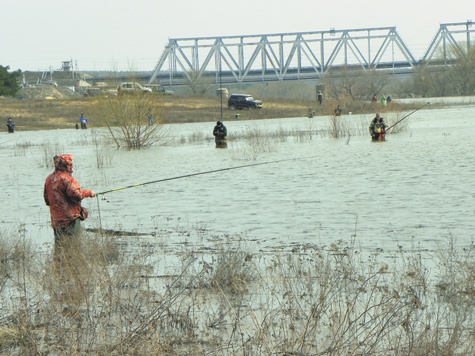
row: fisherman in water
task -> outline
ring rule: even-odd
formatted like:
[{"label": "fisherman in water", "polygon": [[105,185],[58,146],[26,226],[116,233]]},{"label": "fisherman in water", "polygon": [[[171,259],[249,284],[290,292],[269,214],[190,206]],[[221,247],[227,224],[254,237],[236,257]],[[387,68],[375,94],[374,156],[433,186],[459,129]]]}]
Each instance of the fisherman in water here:
[{"label": "fisherman in water", "polygon": [[384,119],[381,117],[379,113],[377,113],[375,118],[372,121],[369,127],[369,131],[371,135],[373,141],[378,141],[378,140],[382,141],[385,140],[386,126],[385,122],[384,124]]},{"label": "fisherman in water", "polygon": [[215,140],[216,148],[227,148],[227,138],[226,140],[227,134],[227,129],[223,124],[221,121],[217,121],[216,125],[213,130],[213,135],[215,136]]},{"label": "fisherman in water", "polygon": [[75,241],[76,243],[81,233],[80,220],[85,220],[88,215],[87,210],[80,205],[83,198],[96,196],[95,192],[89,189],[82,189],[78,181],[72,176],[73,170],[73,155],[69,154],[62,154],[54,157],[54,161],[55,171],[46,178],[44,189],[44,201],[50,208],[51,221],[55,239],[54,250],[54,257],[55,261],[59,262],[63,254],[69,255],[68,250]]}]

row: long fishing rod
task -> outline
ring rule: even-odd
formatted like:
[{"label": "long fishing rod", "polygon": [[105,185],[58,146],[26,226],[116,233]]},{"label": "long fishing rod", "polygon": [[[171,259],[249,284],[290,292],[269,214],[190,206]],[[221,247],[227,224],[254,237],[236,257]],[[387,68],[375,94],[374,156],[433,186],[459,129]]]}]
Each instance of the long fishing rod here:
[{"label": "long fishing rod", "polygon": [[208,171],[189,174],[168,178],[141,183],[139,183],[127,186],[117,188],[101,192],[95,195],[103,195],[107,193],[118,191],[135,187],[167,181],[179,179],[200,175],[209,174],[219,172],[236,169],[248,167],[274,163],[292,160],[293,159],[287,159],[283,160],[279,160],[259,163],[244,165]]},{"label": "long fishing rod", "polygon": [[0,142],[0,144],[2,144],[14,141],[16,140],[10,140],[6,141]]},{"label": "long fishing rod", "polygon": [[390,129],[411,115],[415,112],[419,110],[428,105],[430,105],[430,102],[428,102],[419,108],[413,111],[395,123],[388,128],[387,127],[386,132],[390,131],[388,130]]}]

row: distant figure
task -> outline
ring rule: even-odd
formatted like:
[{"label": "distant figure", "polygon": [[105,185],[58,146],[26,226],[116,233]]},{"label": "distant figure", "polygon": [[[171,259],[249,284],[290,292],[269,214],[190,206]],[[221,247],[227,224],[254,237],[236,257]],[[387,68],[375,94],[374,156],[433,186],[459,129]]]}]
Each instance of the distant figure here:
[{"label": "distant figure", "polygon": [[227,128],[223,125],[221,121],[217,121],[215,128],[214,126],[213,135],[215,136],[215,140],[216,148],[227,148],[227,138],[226,140],[227,134]]},{"label": "distant figure", "polygon": [[317,95],[317,99],[320,105],[322,104],[323,99],[323,95],[320,89]]},{"label": "distant figure", "polygon": [[148,123],[149,125],[153,125],[153,118],[151,114],[148,119]]},{"label": "distant figure", "polygon": [[8,118],[8,120],[6,124],[8,128],[8,133],[14,133],[15,128],[15,124],[12,119],[13,118]]},{"label": "distant figure", "polygon": [[335,116],[341,116],[342,111],[342,107],[341,109],[340,105],[338,105],[337,108],[335,108],[334,112]]},{"label": "distant figure", "polygon": [[308,113],[308,118],[314,118],[312,117],[316,114],[315,113],[312,109],[313,108],[309,108]]},{"label": "distant figure", "polygon": [[376,94],[374,94],[371,100],[373,104],[374,103],[377,103],[377,99]]},{"label": "distant figure", "polygon": [[377,113],[375,118],[372,121],[369,127],[369,131],[371,135],[373,141],[385,141],[386,124],[384,123],[384,119],[381,117],[379,113]]},{"label": "distant figure", "polygon": [[389,94],[387,97],[387,102],[389,105],[392,101],[392,99]]},{"label": "distant figure", "polygon": [[89,189],[82,189],[78,181],[72,176],[73,170],[73,155],[69,154],[62,154],[54,157],[54,161],[55,171],[46,178],[44,189],[44,200],[46,205],[50,207],[51,222],[54,233],[55,242],[54,247],[54,257],[57,262],[63,257],[71,256],[74,252],[68,249],[76,243],[80,233],[80,220],[85,220],[88,216],[87,210],[81,206],[82,199],[88,197],[93,197],[97,194]]},{"label": "distant figure", "polygon": [[381,104],[382,106],[386,106],[387,102],[386,100],[387,100],[385,95],[384,92],[381,96],[381,100],[380,98]]},{"label": "distant figure", "polygon": [[81,114],[80,118],[79,119],[81,125],[81,129],[87,129],[87,125],[88,121],[87,116],[86,118],[84,114]]}]

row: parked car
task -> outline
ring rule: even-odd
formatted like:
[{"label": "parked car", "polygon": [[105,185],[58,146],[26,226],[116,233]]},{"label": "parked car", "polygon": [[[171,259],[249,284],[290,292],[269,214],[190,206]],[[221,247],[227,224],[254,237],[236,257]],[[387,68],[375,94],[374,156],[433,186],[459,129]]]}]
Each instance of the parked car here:
[{"label": "parked car", "polygon": [[216,94],[218,98],[225,98],[227,99],[229,95],[228,94],[228,89],[226,88],[219,88],[216,90]]},{"label": "parked car", "polygon": [[233,94],[229,97],[228,102],[228,109],[233,110],[239,109],[243,109],[248,108],[246,109],[255,108],[262,108],[262,101],[256,100],[250,95],[244,94]]},{"label": "parked car", "polygon": [[138,83],[132,82],[124,82],[119,85],[117,91],[118,89],[119,94],[124,93],[140,93],[151,94],[152,92],[151,88],[146,88],[142,86]]},{"label": "parked car", "polygon": [[158,84],[149,84],[145,85],[146,88],[150,88],[151,89],[153,93],[155,93],[163,95],[174,95],[174,91],[166,89],[162,85]]}]

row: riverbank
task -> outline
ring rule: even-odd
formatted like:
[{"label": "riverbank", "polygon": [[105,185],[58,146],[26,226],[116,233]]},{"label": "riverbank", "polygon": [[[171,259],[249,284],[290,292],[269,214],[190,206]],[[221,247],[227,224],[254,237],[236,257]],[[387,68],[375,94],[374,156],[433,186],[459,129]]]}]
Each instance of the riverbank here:
[{"label": "riverbank", "polygon": [[[420,99],[409,99],[413,101],[398,100],[384,107],[366,101],[336,100],[325,100],[321,106],[314,100],[268,99],[263,100],[263,108],[258,110],[240,110],[232,111],[227,109],[226,100],[221,101],[215,97],[187,96],[168,96],[154,95],[153,100],[155,105],[160,108],[161,117],[154,122],[173,123],[212,122],[217,120],[230,121],[306,117],[310,109],[314,116],[331,116],[335,107],[339,104],[343,109],[342,115],[353,114],[372,114],[378,112],[411,111],[421,106]],[[4,98],[0,99],[0,116],[6,123],[7,117],[12,117],[16,125],[16,131],[63,129],[73,128],[78,121],[80,114],[84,113],[89,120],[89,127],[106,127],[105,122],[97,113],[97,108],[104,98],[98,97],[92,97],[70,98],[58,98],[28,99]],[[446,106],[448,102],[443,102],[432,106]],[[467,105],[462,101],[460,105]]]}]

